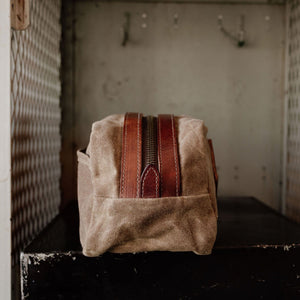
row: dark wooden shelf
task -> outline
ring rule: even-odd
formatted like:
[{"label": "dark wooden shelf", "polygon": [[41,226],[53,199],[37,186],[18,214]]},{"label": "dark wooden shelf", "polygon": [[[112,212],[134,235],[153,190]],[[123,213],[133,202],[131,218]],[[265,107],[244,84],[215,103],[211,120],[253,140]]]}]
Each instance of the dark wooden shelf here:
[{"label": "dark wooden shelf", "polygon": [[82,256],[78,233],[78,209],[75,203],[58,216],[24,251],[21,258],[22,270],[23,298],[29,299],[203,299],[281,299],[300,299],[300,225],[289,220],[265,206],[255,199],[248,197],[218,199],[219,214],[217,239],[211,256],[198,256],[192,253],[157,252],[133,254],[115,254],[107,253],[95,259]]}]

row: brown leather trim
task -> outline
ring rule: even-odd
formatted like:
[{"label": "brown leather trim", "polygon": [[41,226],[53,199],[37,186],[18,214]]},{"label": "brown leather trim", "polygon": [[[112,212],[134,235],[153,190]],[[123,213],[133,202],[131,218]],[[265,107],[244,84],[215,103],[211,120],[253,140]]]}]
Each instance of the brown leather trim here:
[{"label": "brown leather trim", "polygon": [[159,173],[157,169],[154,165],[148,165],[143,172],[142,176],[141,177],[141,197],[144,198],[156,198],[160,197],[160,178]]},{"label": "brown leather trim", "polygon": [[215,182],[216,186],[216,190],[217,189],[218,183],[218,176],[216,166],[215,157],[214,153],[213,144],[211,139],[208,139],[209,147],[210,147],[211,157],[213,169]]},{"label": "brown leather trim", "polygon": [[126,113],[124,119],[122,146],[121,176],[120,177],[120,198],[136,198],[140,196],[140,179],[142,164],[142,114],[136,113]]},{"label": "brown leather trim", "polygon": [[175,196],[179,196],[181,192],[180,173],[179,161],[177,141],[177,135],[173,115],[158,115],[158,152],[159,170],[161,181],[161,196],[164,197]]}]

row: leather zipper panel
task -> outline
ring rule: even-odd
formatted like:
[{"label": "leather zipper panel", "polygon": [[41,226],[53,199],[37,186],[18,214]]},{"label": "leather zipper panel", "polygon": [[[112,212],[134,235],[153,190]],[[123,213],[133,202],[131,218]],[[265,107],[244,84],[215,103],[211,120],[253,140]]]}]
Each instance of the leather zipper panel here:
[{"label": "leather zipper panel", "polygon": [[146,198],[180,196],[181,190],[179,159],[177,141],[177,135],[173,115],[160,115],[156,118],[151,116],[143,117],[142,114],[132,113],[126,113],[124,120],[122,146],[122,155],[120,181],[120,198],[135,198],[139,197]]},{"label": "leather zipper panel", "polygon": [[121,175],[120,173],[120,198],[135,198],[140,197],[140,177],[142,166],[142,114],[134,113],[126,113],[124,119],[122,146]]},{"label": "leather zipper panel", "polygon": [[158,115],[158,153],[159,171],[161,179],[161,197],[166,197],[179,196],[181,192],[180,171],[178,149],[177,142],[177,134],[173,115]]}]

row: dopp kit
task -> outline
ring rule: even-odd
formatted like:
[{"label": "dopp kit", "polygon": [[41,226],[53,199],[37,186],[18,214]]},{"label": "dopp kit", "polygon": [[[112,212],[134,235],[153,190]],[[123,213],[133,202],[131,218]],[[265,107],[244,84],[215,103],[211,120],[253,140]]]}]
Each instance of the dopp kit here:
[{"label": "dopp kit", "polygon": [[216,195],[217,175],[212,144],[207,138],[207,129],[202,121],[191,117],[167,115],[147,116],[137,113],[127,113],[123,115],[112,115],[93,124],[89,143],[86,150],[77,152],[78,158],[78,196],[80,219],[80,239],[85,256],[97,256],[107,251],[119,253],[150,251],[192,251],[198,254],[210,254],[215,241],[217,229],[217,208]]}]

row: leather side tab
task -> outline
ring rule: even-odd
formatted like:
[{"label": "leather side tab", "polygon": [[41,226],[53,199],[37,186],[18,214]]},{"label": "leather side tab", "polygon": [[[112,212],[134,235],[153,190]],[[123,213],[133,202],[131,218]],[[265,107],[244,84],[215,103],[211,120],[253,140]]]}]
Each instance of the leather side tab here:
[{"label": "leather side tab", "polygon": [[180,173],[179,159],[177,141],[177,135],[173,115],[158,115],[158,152],[159,170],[161,182],[161,196],[164,197],[175,196],[179,196],[181,192]]},{"label": "leather side tab", "polygon": [[210,147],[211,157],[213,169],[215,182],[216,188],[217,190],[218,182],[218,176],[216,166],[215,157],[214,153],[213,144],[211,139],[208,139],[209,147]]},{"label": "leather side tab", "polygon": [[136,198],[140,196],[140,179],[142,164],[142,114],[136,113],[126,113],[124,119],[122,146],[121,176],[120,179],[120,198]]},{"label": "leather side tab", "polygon": [[154,165],[148,165],[143,172],[141,178],[141,197],[144,198],[156,198],[160,197],[160,187],[159,189],[160,182],[160,178],[158,170]]}]

